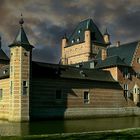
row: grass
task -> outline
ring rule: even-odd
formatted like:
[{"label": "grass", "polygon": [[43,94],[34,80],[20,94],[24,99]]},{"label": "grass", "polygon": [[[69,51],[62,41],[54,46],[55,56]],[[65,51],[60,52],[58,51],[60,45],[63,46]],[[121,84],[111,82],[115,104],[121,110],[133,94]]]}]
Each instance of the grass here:
[{"label": "grass", "polygon": [[110,131],[94,132],[77,133],[65,134],[60,134],[44,135],[38,135],[22,136],[6,136],[8,137],[2,136],[1,135],[0,140],[136,140],[140,139],[140,128],[134,128],[136,129],[131,129],[115,130]]}]

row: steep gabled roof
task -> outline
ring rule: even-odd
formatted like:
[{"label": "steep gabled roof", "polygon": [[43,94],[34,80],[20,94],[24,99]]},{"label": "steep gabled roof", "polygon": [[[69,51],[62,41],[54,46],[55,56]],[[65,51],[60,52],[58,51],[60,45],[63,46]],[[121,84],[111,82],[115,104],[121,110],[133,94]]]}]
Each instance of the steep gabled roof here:
[{"label": "steep gabled roof", "polygon": [[[103,37],[97,26],[95,24],[92,19],[87,19],[83,21],[78,24],[78,26],[77,26],[72,34],[68,39],[68,46],[71,45],[72,45],[72,40],[74,40],[74,41],[73,45],[74,44],[81,42],[84,42],[84,33],[86,29],[87,31],[87,29],[91,31],[91,38],[92,42],[101,43],[101,44],[105,44]],[[79,39],[79,42],[76,40]]]},{"label": "steep gabled roof", "polygon": [[[118,47],[114,46],[116,47],[111,47],[107,48],[107,57],[116,56],[118,56],[126,65],[131,66],[132,60],[134,55],[139,41],[134,41],[136,42],[126,43],[128,44],[123,44]],[[96,59],[100,59],[101,57],[101,50],[96,57]]]},{"label": "steep gabled roof", "polygon": [[9,61],[9,58],[8,57],[2,49],[0,47],[0,60],[4,60]]},{"label": "steep gabled roof", "polygon": [[126,63],[121,60],[119,56],[110,56],[112,57],[108,57],[104,60],[100,61],[99,62],[96,66],[95,68],[105,68],[113,66],[128,66]]}]

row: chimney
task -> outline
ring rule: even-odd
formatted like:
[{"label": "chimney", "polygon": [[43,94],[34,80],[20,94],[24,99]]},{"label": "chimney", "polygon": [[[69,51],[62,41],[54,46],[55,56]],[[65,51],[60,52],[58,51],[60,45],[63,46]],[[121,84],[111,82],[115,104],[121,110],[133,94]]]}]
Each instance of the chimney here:
[{"label": "chimney", "polygon": [[104,60],[107,58],[107,53],[106,49],[102,49],[101,52],[101,59]]},{"label": "chimney", "polygon": [[120,45],[120,41],[117,41],[117,45],[115,46],[119,47]]}]

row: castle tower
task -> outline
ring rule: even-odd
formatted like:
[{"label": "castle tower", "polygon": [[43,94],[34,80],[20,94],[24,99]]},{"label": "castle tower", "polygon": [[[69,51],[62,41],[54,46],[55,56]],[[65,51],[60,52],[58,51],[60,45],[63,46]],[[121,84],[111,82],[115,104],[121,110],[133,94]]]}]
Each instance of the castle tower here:
[{"label": "castle tower", "polygon": [[65,56],[66,58],[65,54],[65,50],[64,49],[67,45],[67,40],[66,33],[62,39],[61,50],[61,63],[64,64],[68,64],[66,63],[66,59]]},{"label": "castle tower", "polygon": [[110,45],[111,44],[110,40],[110,36],[107,30],[107,27],[104,34],[104,40],[107,45]]},{"label": "castle tower", "polygon": [[90,59],[91,57],[91,32],[89,28],[90,20],[87,22],[85,33],[85,46],[88,54],[89,54],[88,58]]},{"label": "castle tower", "polygon": [[19,122],[24,121],[29,121],[29,103],[30,85],[30,66],[32,55],[32,49],[33,47],[29,42],[23,27],[24,20],[23,22],[22,16],[20,22],[19,20],[20,28],[19,32],[17,35],[14,41],[10,46],[9,44],[10,50],[10,96],[10,104],[9,109],[10,107],[9,116],[9,120],[11,121],[15,121]]}]

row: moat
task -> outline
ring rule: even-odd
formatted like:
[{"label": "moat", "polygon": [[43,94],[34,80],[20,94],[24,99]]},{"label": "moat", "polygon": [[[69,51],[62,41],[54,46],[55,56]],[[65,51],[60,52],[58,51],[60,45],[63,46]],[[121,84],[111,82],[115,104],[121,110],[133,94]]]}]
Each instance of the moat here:
[{"label": "moat", "polygon": [[80,120],[69,120],[61,121],[63,120],[55,121],[57,120],[47,121],[34,122],[26,123],[13,123],[4,121],[0,121],[0,134],[1,136],[14,135],[34,135],[47,134],[64,133],[83,132],[97,131],[110,130],[120,129],[129,128],[135,128],[140,127],[140,117],[122,117],[120,118],[102,118],[98,119]]}]

